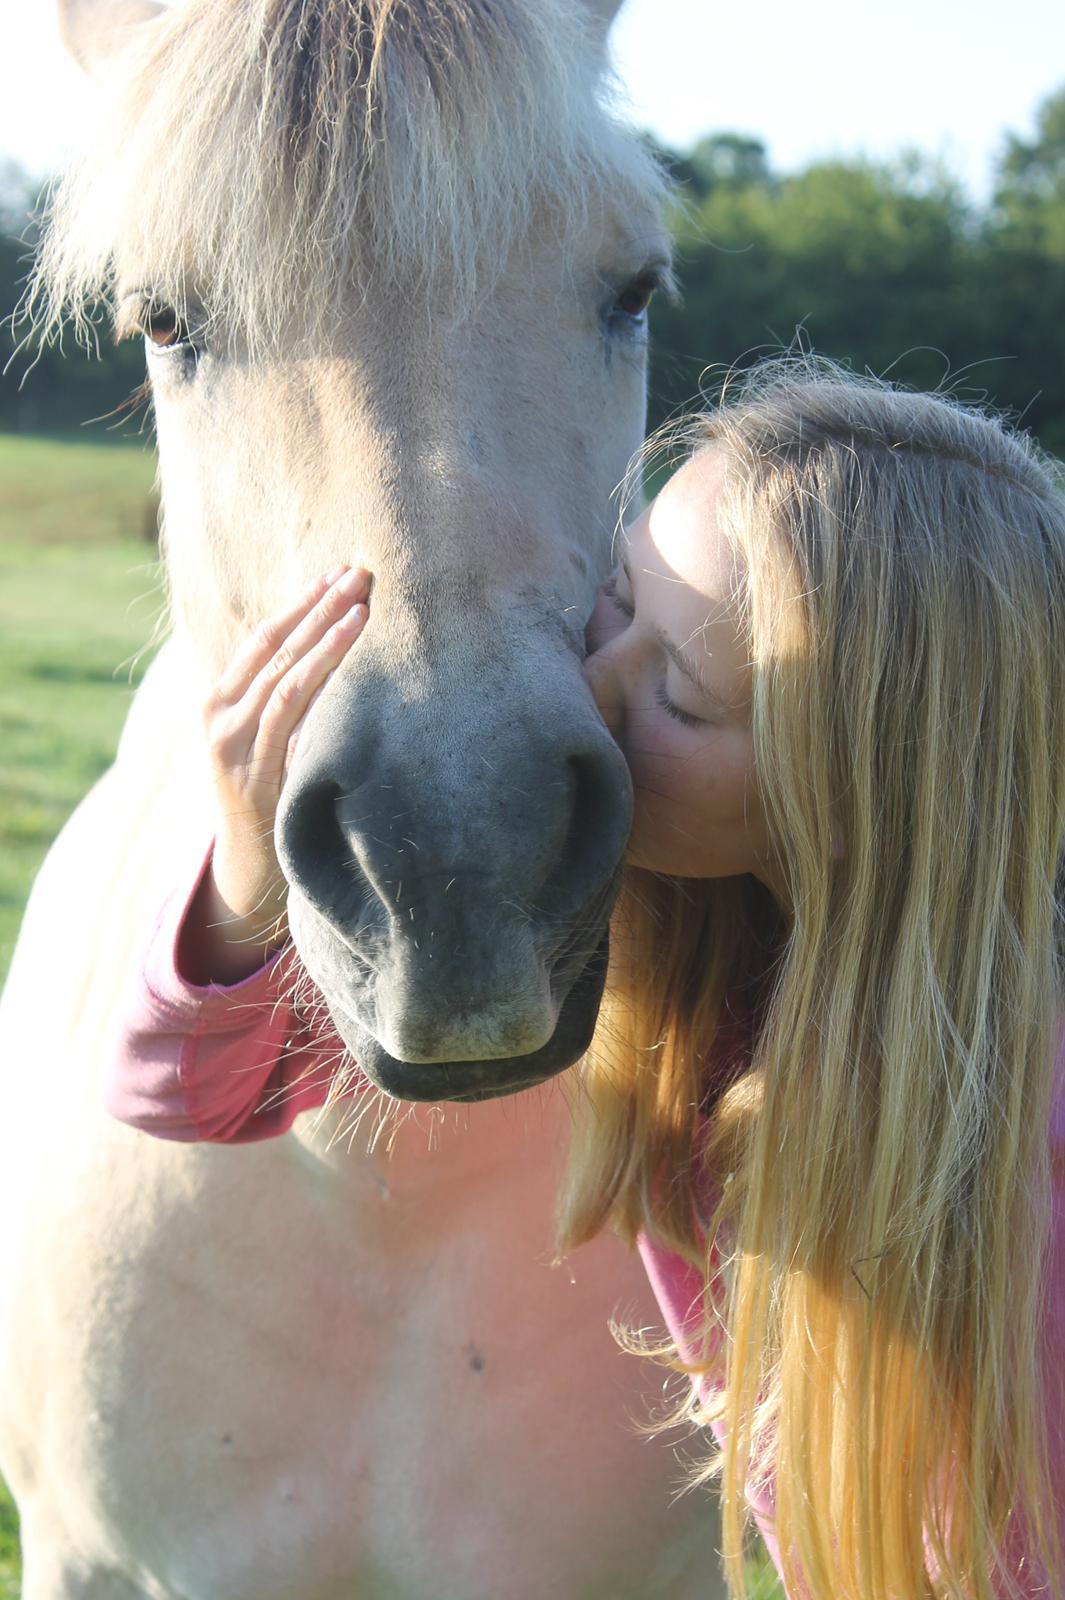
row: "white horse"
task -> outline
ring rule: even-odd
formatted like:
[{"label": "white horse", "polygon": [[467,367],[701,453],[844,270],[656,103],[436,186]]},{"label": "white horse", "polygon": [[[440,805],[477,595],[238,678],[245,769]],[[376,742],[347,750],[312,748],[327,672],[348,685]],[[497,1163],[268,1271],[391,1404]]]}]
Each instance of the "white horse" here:
[{"label": "white horse", "polygon": [[[116,761],[63,831],[36,882],[3,1005],[4,1146],[0,1156],[0,1464],[22,1512],[26,1600],[521,1600],[713,1595],[716,1533],[705,1500],[672,1501],[681,1472],[669,1448],[636,1432],[660,1377],[615,1348],[609,1316],[657,1322],[634,1261],[608,1240],[553,1266],[550,1215],[568,1119],[558,1086],[536,1090],[584,1049],[599,1001],[605,925],[630,816],[627,776],[581,680],[582,626],[610,559],[611,492],[643,430],[647,298],[669,268],[658,174],[603,106],[599,87],[614,0],[197,0],[167,11],[146,0],[64,0],[69,48],[102,85],[102,130],[61,192],[37,303],[44,321],[104,294],[123,330],[145,333],[160,449],[173,631],[138,695]],[[167,1145],[108,1121],[99,1101],[109,1022],[163,892],[190,871],[211,830],[196,708],[205,685],[253,620],[340,558],[376,573],[372,627],[316,705],[301,737],[277,827],[299,957],[361,1069],[403,1099],[488,1103],[410,1108],[384,1141],[347,1128],[343,1103],[278,1140],[243,1148]]]}]

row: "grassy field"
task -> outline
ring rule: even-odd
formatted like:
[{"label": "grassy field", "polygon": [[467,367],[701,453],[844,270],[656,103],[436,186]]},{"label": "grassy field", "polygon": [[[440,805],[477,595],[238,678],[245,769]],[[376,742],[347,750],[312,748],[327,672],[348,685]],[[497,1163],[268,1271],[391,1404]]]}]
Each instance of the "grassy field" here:
[{"label": "grassy field", "polygon": [[[20,916],[33,877],[51,841],[73,807],[111,759],[162,603],[154,550],[153,456],[140,446],[22,439],[0,436],[0,957],[0,982],[8,967]],[[13,1600],[19,1593],[17,1517],[0,1482],[0,1600]],[[780,1600],[781,1592],[764,1561],[751,1568],[750,1600]]]},{"label": "grassy field", "polygon": [[147,450],[0,438],[0,870],[0,980],[7,969],[25,896],[34,872],[63,820],[110,760],[144,657],[134,661],[151,635],[160,604],[155,547],[143,535],[153,514],[150,499],[155,462]]}]

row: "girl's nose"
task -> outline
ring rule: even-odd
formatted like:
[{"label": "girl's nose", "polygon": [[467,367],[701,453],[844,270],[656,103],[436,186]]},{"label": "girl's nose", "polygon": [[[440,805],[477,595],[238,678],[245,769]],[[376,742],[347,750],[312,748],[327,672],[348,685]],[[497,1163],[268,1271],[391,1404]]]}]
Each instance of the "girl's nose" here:
[{"label": "girl's nose", "polygon": [[612,651],[608,645],[588,656],[584,664],[585,677],[602,718],[614,740],[620,743],[624,725],[624,703],[620,675],[612,659]]}]

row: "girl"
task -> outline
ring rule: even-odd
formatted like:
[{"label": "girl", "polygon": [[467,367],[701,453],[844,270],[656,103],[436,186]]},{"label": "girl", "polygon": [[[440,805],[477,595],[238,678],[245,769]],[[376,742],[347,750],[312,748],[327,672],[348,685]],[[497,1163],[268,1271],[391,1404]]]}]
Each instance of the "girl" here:
[{"label": "girl", "polygon": [[[676,430],[687,460],[631,531],[589,627],[588,683],[631,768],[637,800],[602,1024],[581,1073],[561,1236],[571,1246],[609,1225],[640,1247],[669,1328],[673,1363],[691,1376],[690,1418],[712,1426],[720,1447],[700,1475],[721,1477],[728,1581],[742,1595],[744,1519],[754,1509],[790,1595],[826,1600],[1063,1595],[1065,1283],[1062,910],[1065,827],[1065,503],[1059,478],[1031,443],[983,414],[809,361],[766,364],[723,407]],[[153,959],[172,1009],[155,1010],[146,984],[110,1096],[117,1115],[178,1137],[252,1137],[282,1129],[302,1105],[322,1102],[326,1073],[264,1124],[260,1110],[316,1062],[282,1028],[273,1060],[251,1075],[229,995],[186,980],[235,976],[222,911],[238,912],[240,938],[265,943],[262,900],[276,872],[266,841],[293,715],[352,641],[326,632],[342,603],[323,585],[306,620],[281,619],[220,686],[212,714],[241,732],[236,762],[211,735],[223,806],[214,858],[189,904],[170,909]],[[270,657],[282,633],[306,683],[271,725],[279,670]],[[252,802],[234,772],[257,768],[262,750],[273,750],[269,791]],[[276,960],[237,989],[268,985]]]}]

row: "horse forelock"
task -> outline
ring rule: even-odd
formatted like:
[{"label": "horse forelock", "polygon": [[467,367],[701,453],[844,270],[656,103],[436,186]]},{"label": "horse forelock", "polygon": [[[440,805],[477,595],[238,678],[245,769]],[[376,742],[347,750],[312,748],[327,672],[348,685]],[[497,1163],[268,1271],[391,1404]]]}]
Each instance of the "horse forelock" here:
[{"label": "horse forelock", "polygon": [[663,178],[638,139],[613,118],[602,40],[575,0],[188,0],[142,30],[142,38],[116,64],[98,135],[55,192],[30,309],[47,333],[102,301],[120,312],[123,294],[144,291],[235,331],[255,349],[275,345],[298,303],[312,333],[349,310],[367,273],[386,273],[445,286],[460,305],[471,300],[539,213],[551,219],[564,252],[585,225],[591,196],[648,209],[662,203]]}]

